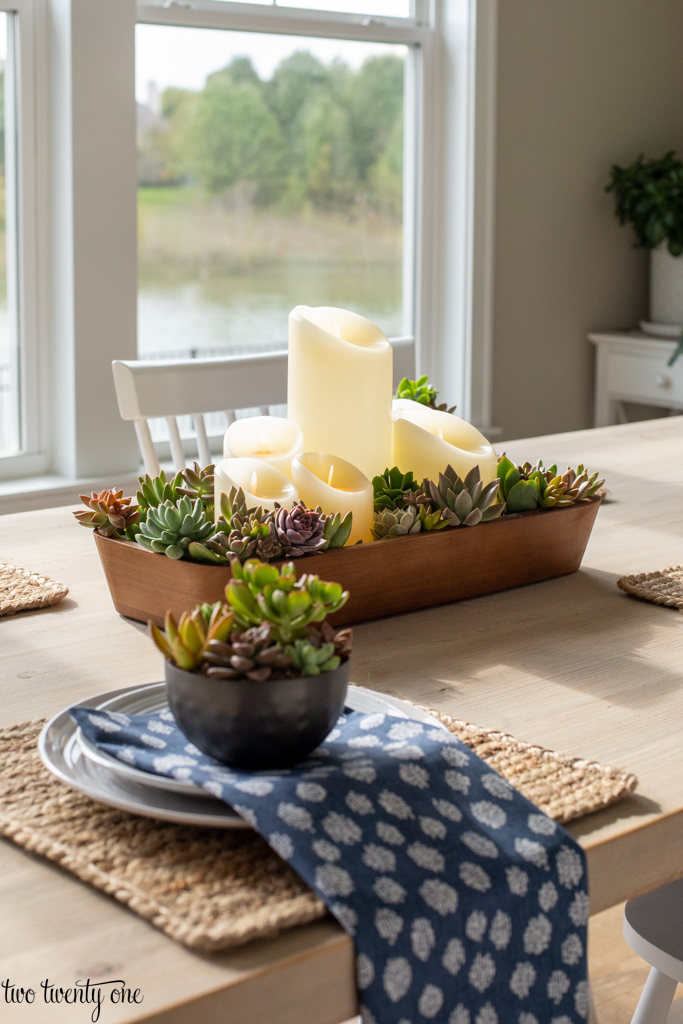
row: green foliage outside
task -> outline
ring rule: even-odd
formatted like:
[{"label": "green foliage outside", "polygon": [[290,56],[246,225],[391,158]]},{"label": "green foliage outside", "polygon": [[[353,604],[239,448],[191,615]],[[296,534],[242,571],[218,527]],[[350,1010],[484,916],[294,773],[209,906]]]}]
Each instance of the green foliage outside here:
[{"label": "green foliage outside", "polygon": [[282,61],[269,81],[261,80],[248,57],[236,58],[225,68],[211,75],[200,93],[169,87],[162,96],[162,118],[142,131],[139,141],[139,181],[144,186],[193,186],[209,198],[219,197],[238,205],[274,208],[285,214],[308,210],[330,211],[351,215],[371,208],[400,220],[402,204],[402,180],[403,60],[393,56],[372,56],[355,72],[338,60],[327,67],[308,51],[299,51]]}]

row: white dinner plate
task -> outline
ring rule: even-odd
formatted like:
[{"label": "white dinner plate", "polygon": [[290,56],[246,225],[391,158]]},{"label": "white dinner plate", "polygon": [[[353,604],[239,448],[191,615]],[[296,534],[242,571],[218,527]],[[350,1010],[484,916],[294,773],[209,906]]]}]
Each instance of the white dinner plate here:
[{"label": "white dinner plate", "polygon": [[[65,709],[48,722],[41,732],[38,743],[41,758],[46,767],[64,782],[98,801],[125,811],[161,820],[206,827],[233,828],[247,828],[251,827],[225,803],[205,793],[187,781],[166,779],[138,769],[105,754],[88,742]],[[81,706],[86,706],[132,714],[155,712],[167,706],[164,683],[154,683],[139,687],[127,687],[100,694],[81,702]],[[411,717],[444,728],[436,719],[409,704],[360,687],[349,686],[347,704],[351,709],[367,712],[379,711],[402,718]]]}]

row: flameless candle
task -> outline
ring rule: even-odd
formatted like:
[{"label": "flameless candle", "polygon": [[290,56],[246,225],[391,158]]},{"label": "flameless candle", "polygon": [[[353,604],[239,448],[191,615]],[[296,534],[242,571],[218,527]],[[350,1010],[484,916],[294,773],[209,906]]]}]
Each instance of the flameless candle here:
[{"label": "flameless candle", "polygon": [[459,476],[464,477],[475,465],[479,466],[482,482],[485,484],[495,479],[497,474],[497,457],[493,448],[482,434],[474,426],[454,415],[433,409],[408,399],[393,401],[393,434],[392,463],[404,472],[412,471],[416,480],[420,481],[425,477],[437,482],[439,474],[450,464]]},{"label": "flameless candle", "polygon": [[288,477],[278,469],[266,462],[252,458],[229,458],[221,461],[215,468],[215,514],[217,520],[220,513],[220,498],[223,493],[228,495],[233,487],[243,489],[248,507],[260,506],[271,511],[276,503],[289,508],[298,501],[299,497],[297,490]]},{"label": "flameless candle", "polygon": [[352,528],[348,544],[354,544],[358,541],[371,542],[373,519],[373,488],[371,482],[353,465],[339,457],[317,452],[308,452],[292,459],[292,478],[305,505],[309,508],[320,506],[325,514],[341,513],[342,518],[351,510],[353,517]]},{"label": "flameless candle", "polygon": [[266,462],[275,467],[291,479],[291,459],[304,450],[303,436],[300,427],[292,420],[278,417],[260,416],[239,419],[232,423],[226,433],[224,443],[224,456],[260,460]]},{"label": "flameless candle", "polygon": [[355,313],[331,307],[296,306],[289,316],[288,390],[288,415],[301,427],[306,451],[331,452],[355,466],[368,478],[383,472],[391,460],[392,428],[391,411],[393,354],[389,340],[374,323]]}]

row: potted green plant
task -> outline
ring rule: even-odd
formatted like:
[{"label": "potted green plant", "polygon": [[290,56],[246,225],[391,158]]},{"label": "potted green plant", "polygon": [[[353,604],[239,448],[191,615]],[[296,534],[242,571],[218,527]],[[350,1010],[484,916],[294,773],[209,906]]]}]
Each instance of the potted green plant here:
[{"label": "potted green plant", "polygon": [[674,325],[683,328],[683,163],[672,150],[658,159],[650,159],[641,155],[627,167],[613,166],[607,191],[613,192],[615,200],[615,212],[621,224],[631,223],[636,237],[636,246],[651,250],[650,321],[658,325]]},{"label": "potted green plant", "polygon": [[343,709],[348,684],[351,630],[336,631],[324,620],[346,603],[348,595],[339,584],[326,582],[308,573],[297,579],[293,562],[278,567],[252,559],[242,564],[235,558],[232,579],[225,590],[226,603],[199,605],[191,614],[183,613],[178,622],[167,612],[164,634],[150,621],[151,635],[165,658],[166,682],[169,704],[180,729],[201,751],[231,766],[254,769],[286,767],[302,759],[327,736]]}]

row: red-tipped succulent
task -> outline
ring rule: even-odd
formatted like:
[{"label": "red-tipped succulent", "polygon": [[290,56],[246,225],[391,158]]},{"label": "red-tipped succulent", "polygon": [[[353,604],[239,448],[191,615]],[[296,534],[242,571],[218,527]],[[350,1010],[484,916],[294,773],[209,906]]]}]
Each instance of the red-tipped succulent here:
[{"label": "red-tipped succulent", "polygon": [[132,498],[123,496],[123,489],[115,490],[109,489],[98,493],[93,491],[90,496],[80,495],[81,500],[89,511],[80,510],[73,513],[75,517],[81,525],[94,530],[102,536],[121,539],[125,534],[125,530],[137,522],[139,515],[139,505],[131,504]]}]

